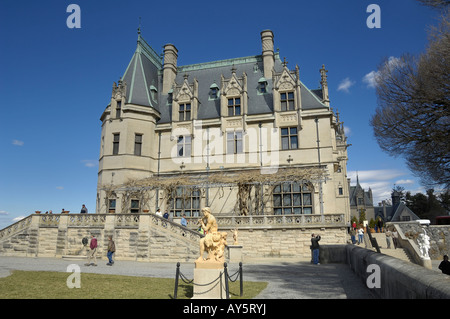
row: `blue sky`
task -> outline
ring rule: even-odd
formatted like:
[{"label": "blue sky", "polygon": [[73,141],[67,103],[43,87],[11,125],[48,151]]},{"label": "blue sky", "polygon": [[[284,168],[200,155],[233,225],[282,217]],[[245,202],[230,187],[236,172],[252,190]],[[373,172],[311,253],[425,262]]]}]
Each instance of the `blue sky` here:
[{"label": "blue sky", "polygon": [[[349,148],[348,174],[354,185],[356,171],[363,187],[371,187],[377,200],[388,198],[394,183],[414,192],[423,190],[401,158],[393,158],[382,152],[375,141],[369,120],[376,107],[375,89],[363,80],[384,58],[397,57],[404,53],[416,54],[423,51],[427,42],[427,28],[436,23],[438,12],[422,6],[414,0],[365,0],[271,1],[229,1],[225,3],[210,1],[93,1],[69,0],[39,1],[3,0],[0,4],[0,105],[2,112],[0,118],[0,229],[37,210],[59,212],[63,208],[77,214],[84,203],[92,213],[95,207],[101,123],[99,119],[111,96],[112,83],[122,76],[136,48],[137,32],[140,16],[142,35],[158,53],[167,42],[175,44],[179,52],[178,65],[182,65],[261,54],[260,32],[265,29],[273,30],[275,46],[293,69],[298,63],[302,82],[312,90],[319,86],[319,70],[323,63],[328,70],[331,106],[338,110],[348,132]],[[366,26],[367,5],[378,4],[381,10],[381,29],[371,29]],[[68,6],[73,3],[79,5],[81,12],[81,28],[69,29],[66,24]]]}]

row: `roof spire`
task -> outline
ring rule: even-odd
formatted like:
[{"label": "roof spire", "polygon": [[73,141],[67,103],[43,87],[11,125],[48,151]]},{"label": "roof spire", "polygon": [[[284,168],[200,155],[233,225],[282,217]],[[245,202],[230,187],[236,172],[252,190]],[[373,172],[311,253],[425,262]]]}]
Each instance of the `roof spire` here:
[{"label": "roof spire", "polygon": [[138,37],[140,37],[141,29],[141,17],[139,17],[139,23],[137,31],[138,31]]}]

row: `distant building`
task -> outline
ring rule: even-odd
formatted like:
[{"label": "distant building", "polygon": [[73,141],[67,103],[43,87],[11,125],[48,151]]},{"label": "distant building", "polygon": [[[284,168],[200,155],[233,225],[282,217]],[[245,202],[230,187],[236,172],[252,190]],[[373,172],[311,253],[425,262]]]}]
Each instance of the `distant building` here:
[{"label": "distant building", "polygon": [[359,182],[359,178],[357,174],[357,181],[356,186],[350,186],[350,179],[348,180],[350,193],[349,194],[350,205],[351,217],[356,217],[359,221],[361,211],[364,211],[366,220],[369,221],[373,218],[375,221],[375,215],[373,201],[373,197],[371,188],[369,187],[368,191],[362,188]]},{"label": "distant building", "polygon": [[415,213],[404,204],[401,200],[400,193],[394,190],[392,193],[392,205],[388,205],[386,201],[381,202],[377,207],[374,207],[374,211],[377,219],[379,215],[385,222],[397,222],[417,220],[420,219]]}]

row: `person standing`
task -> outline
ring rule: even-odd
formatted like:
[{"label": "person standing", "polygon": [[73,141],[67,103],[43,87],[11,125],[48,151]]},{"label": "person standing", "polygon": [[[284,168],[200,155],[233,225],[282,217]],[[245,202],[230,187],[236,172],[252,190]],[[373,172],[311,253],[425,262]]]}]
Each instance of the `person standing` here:
[{"label": "person standing", "polygon": [[386,237],[387,248],[390,249],[391,247],[391,241],[392,233],[388,228],[385,233]]},{"label": "person standing", "polygon": [[313,258],[313,264],[319,265],[319,251],[320,247],[319,242],[321,238],[319,235],[315,236],[315,234],[312,234],[311,242],[311,246]]},{"label": "person standing", "polygon": [[358,244],[361,244],[363,242],[364,234],[364,230],[361,226],[358,230]]},{"label": "person standing", "polygon": [[114,260],[112,259],[113,255],[115,252],[115,243],[112,238],[112,236],[108,236],[109,241],[108,246],[107,257],[109,261],[107,264],[107,265],[112,266],[114,264]]},{"label": "person standing", "polygon": [[448,255],[444,255],[443,258],[443,260],[438,267],[442,272],[443,274],[450,275],[450,262],[448,258]]},{"label": "person standing", "polygon": [[[87,266],[94,265],[92,266],[97,266],[96,254],[97,252],[97,240],[94,235],[91,235],[90,247],[90,251],[88,253],[88,263],[84,264]],[[92,264],[92,260],[93,258],[94,262]]]},{"label": "person standing", "polygon": [[187,221],[185,217],[187,216],[184,214],[182,216],[181,222],[180,222],[182,226],[187,227]]},{"label": "person standing", "polygon": [[86,208],[85,204],[83,204],[81,209],[80,213],[86,213],[87,214],[88,213],[88,209]]},{"label": "person standing", "polygon": [[397,249],[398,245],[398,233],[396,229],[394,227],[392,234],[392,238],[394,246],[394,249]]}]

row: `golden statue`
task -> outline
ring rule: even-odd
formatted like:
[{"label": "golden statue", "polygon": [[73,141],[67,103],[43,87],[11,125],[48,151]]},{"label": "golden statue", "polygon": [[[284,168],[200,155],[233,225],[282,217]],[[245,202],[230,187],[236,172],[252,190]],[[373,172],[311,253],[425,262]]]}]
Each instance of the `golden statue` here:
[{"label": "golden statue", "polygon": [[[224,262],[225,259],[224,254],[225,248],[227,245],[226,237],[227,239],[227,232],[218,232],[218,226],[217,222],[215,218],[211,213],[210,207],[206,207],[202,209],[203,217],[199,221],[200,224],[205,233],[205,237],[200,239],[200,256],[197,260],[197,262]],[[203,256],[205,251],[207,253],[207,257],[205,259]]]}]

